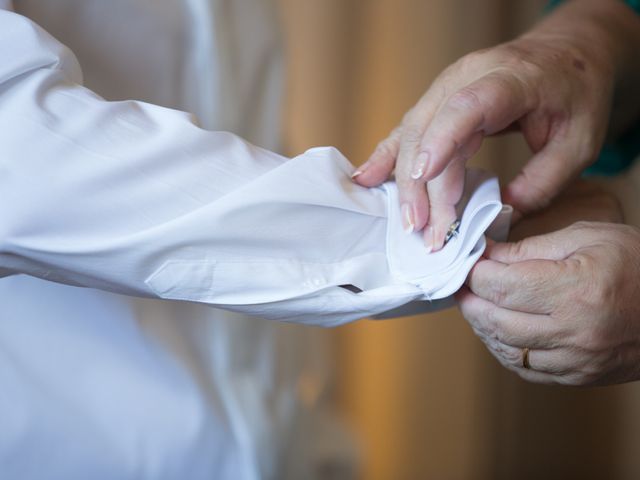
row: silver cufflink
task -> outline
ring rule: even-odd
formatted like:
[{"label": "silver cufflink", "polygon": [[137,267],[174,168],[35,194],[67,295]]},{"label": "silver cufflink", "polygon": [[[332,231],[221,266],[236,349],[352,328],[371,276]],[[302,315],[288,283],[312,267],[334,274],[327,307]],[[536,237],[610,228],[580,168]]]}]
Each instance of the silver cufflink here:
[{"label": "silver cufflink", "polygon": [[459,228],[461,223],[460,220],[455,220],[450,226],[445,236],[444,244],[446,245],[452,238],[456,238],[458,236],[459,232]]}]

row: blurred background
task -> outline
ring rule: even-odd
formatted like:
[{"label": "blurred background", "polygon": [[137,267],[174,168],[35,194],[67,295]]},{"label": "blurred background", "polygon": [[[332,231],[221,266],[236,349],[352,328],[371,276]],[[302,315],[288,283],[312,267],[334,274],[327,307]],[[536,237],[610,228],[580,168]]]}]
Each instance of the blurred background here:
[{"label": "blurred background", "polygon": [[[527,479],[531,478],[640,479],[640,384],[596,389],[572,389],[528,385],[502,368],[484,349],[456,310],[442,313],[390,321],[362,321],[331,331],[317,332],[327,337],[332,353],[335,380],[330,399],[361,445],[361,479]],[[356,164],[363,163],[375,146],[395,126],[443,68],[467,52],[493,45],[525,30],[543,13],[544,0],[281,0],[288,61],[288,79],[285,139],[287,153],[294,155],[316,145],[335,145]],[[473,162],[497,172],[503,180],[509,179],[528,156],[526,147],[514,136],[488,140]]]}]

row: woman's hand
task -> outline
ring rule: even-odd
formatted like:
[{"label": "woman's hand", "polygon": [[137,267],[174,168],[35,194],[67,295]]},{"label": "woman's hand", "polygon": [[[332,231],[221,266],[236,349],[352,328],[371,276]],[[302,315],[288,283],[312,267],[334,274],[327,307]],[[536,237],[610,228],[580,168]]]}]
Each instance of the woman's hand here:
[{"label": "woman's hand", "polygon": [[570,2],[529,33],[509,43],[465,56],[444,71],[388,138],[381,142],[370,158],[355,174],[354,180],[363,186],[375,186],[386,180],[395,168],[406,230],[420,230],[427,226],[424,235],[427,248],[436,250],[442,247],[446,231],[455,219],[455,205],[462,195],[465,163],[479,149],[484,137],[511,130],[520,130],[534,155],[517,178],[505,189],[505,202],[512,204],[518,212],[530,212],[546,206],[561,189],[596,157],[605,137],[611,109],[618,65],[629,47],[623,34],[638,22],[621,1],[585,0],[579,2]]},{"label": "woman's hand", "polygon": [[[471,273],[466,287],[458,293],[458,300],[464,316],[495,357],[505,366],[531,382],[576,385],[600,385],[636,380],[640,377],[640,231],[633,227],[618,224],[595,222],[580,222],[562,230],[512,243],[495,244],[488,248],[485,259],[477,263]],[[523,351],[529,349],[529,370],[523,366]]]}]

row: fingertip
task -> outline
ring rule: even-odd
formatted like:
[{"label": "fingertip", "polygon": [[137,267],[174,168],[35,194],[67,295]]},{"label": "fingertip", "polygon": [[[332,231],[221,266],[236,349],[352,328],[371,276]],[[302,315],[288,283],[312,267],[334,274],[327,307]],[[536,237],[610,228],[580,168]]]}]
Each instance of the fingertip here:
[{"label": "fingertip", "polygon": [[418,186],[414,195],[412,203],[414,211],[414,218],[416,231],[420,231],[425,228],[429,220],[429,201],[426,189],[422,186]]},{"label": "fingertip", "polygon": [[502,203],[513,206],[515,211],[517,209],[520,203],[520,199],[521,195],[519,193],[520,186],[519,186],[517,177],[513,180],[506,186],[501,189],[501,199]]},{"label": "fingertip", "polygon": [[427,253],[430,253],[434,251],[434,243],[435,245],[433,228],[431,225],[427,225],[424,231],[423,238],[424,243]]},{"label": "fingertip", "polygon": [[374,187],[379,185],[389,178],[393,169],[393,164],[386,160],[381,161],[372,156],[368,161],[354,171],[350,178],[356,183],[365,187]]},{"label": "fingertip", "polygon": [[[503,191],[503,203],[509,204],[517,211],[525,215],[542,209],[548,206],[556,193],[560,191],[562,184],[559,179],[554,178],[547,173],[540,173],[543,166],[540,161],[534,162],[532,159],[526,167],[511,181]],[[530,165],[535,162],[535,169]],[[547,169],[552,170],[553,166]]]},{"label": "fingertip", "polygon": [[447,232],[447,229],[441,227],[443,226],[439,224],[438,228],[434,227],[433,244],[433,251],[437,251],[441,250],[444,246],[446,236]]},{"label": "fingertip", "polygon": [[364,187],[374,187],[379,185],[386,181],[390,174],[386,174],[386,172],[374,171],[376,170],[372,168],[365,171],[355,172],[351,177],[354,183]]},{"label": "fingertip", "polygon": [[423,177],[429,168],[430,152],[427,150],[423,150],[418,153],[418,155],[413,159],[410,171],[410,176],[412,180],[419,181],[424,181]]},{"label": "fingertip", "polygon": [[388,138],[379,143],[374,151],[366,162],[355,170],[351,176],[352,180],[361,186],[370,187],[378,186],[389,178],[395,167],[398,153],[398,134],[395,130]]},{"label": "fingertip", "polygon": [[[431,204],[430,221],[429,220],[430,225],[426,228],[431,228],[432,232],[430,240],[432,251],[439,251],[444,247],[446,238],[456,219],[455,205],[437,205]],[[456,236],[455,232],[451,235]],[[425,237],[425,243],[427,240]]]},{"label": "fingertip", "polygon": [[429,219],[429,201],[426,189],[423,184],[414,182],[403,182],[396,178],[397,183],[399,200],[400,205],[410,205],[413,216],[414,226],[414,231],[421,231],[426,225]]}]

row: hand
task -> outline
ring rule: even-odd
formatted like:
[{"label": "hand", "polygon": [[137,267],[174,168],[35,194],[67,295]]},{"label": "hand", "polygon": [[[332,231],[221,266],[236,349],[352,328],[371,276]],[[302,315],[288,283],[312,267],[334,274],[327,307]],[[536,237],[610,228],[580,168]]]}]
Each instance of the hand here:
[{"label": "hand", "polygon": [[[560,231],[526,239],[517,243],[493,244],[486,252],[487,259],[477,263],[468,280],[468,287],[458,292],[458,300],[464,316],[495,357],[505,366],[531,382],[575,385],[598,385],[625,382],[640,379],[640,231],[634,227],[600,222],[580,222]],[[530,370],[522,367],[523,348],[529,348]]]},{"label": "hand", "polygon": [[442,247],[447,229],[455,219],[455,205],[462,195],[465,163],[479,149],[484,137],[511,130],[520,130],[534,154],[520,174],[504,191],[505,202],[513,205],[517,211],[526,213],[546,206],[559,191],[586,166],[595,159],[606,133],[612,102],[617,62],[626,46],[616,38],[617,32],[631,31],[635,25],[625,25],[626,17],[633,17],[621,2],[587,1],[569,3],[531,32],[509,43],[468,55],[445,70],[387,139],[381,142],[370,158],[355,174],[355,181],[364,186],[375,186],[386,180],[395,167],[405,225],[408,231],[424,229],[426,248],[436,250]]},{"label": "hand", "polygon": [[550,206],[540,211],[522,218],[511,230],[509,236],[509,241],[517,241],[529,237],[553,232],[562,229],[580,221],[623,223],[623,214],[620,203],[617,198],[604,189],[600,183],[590,180],[579,179],[572,184],[559,195]]}]

